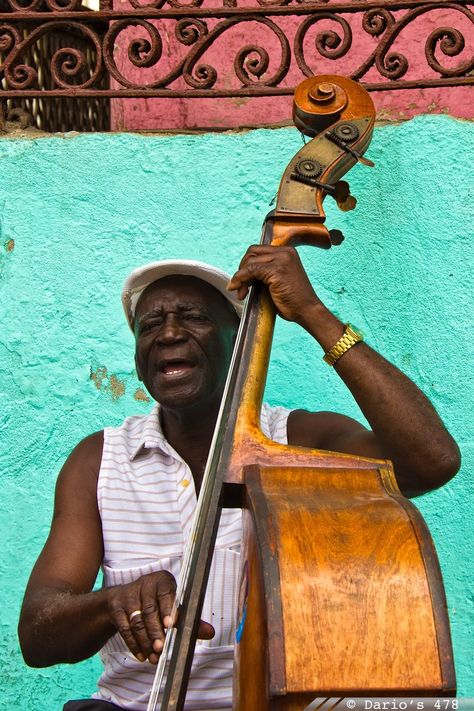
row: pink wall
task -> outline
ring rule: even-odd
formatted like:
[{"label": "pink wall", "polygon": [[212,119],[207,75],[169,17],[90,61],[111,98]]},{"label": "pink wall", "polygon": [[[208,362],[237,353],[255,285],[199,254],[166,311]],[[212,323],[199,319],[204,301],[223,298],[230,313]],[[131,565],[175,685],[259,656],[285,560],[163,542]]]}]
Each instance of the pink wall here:
[{"label": "pink wall", "polygon": [[[166,129],[223,128],[270,125],[288,122],[291,118],[291,99],[287,96],[257,98],[239,97],[230,98],[112,99],[112,125],[115,130],[134,129]],[[390,52],[400,52],[408,58],[409,68],[402,81],[438,79],[440,75],[428,66],[425,55],[425,44],[431,32],[442,27],[453,27],[464,36],[465,46],[456,56],[446,56],[438,46],[436,58],[444,68],[451,69],[472,61],[474,40],[471,22],[458,8],[433,9],[410,22],[399,34],[390,46]],[[276,72],[282,56],[279,40],[270,28],[254,21],[238,23],[226,29],[202,55],[196,63],[211,65],[218,72],[214,88],[233,89],[243,86],[234,71],[234,58],[245,45],[258,45],[266,49],[270,59],[268,67],[262,78],[267,79]],[[372,92],[380,119],[396,120],[408,118],[420,113],[445,113],[464,118],[473,118],[472,87],[443,87],[438,88],[382,91]],[[352,30],[352,44],[347,54],[339,59],[323,58],[315,49],[315,38],[320,30],[334,30],[342,37],[341,27],[332,19],[323,19],[309,28],[302,46],[304,59],[310,72],[351,75],[368,59],[383,37],[378,39],[361,29],[362,13],[344,15]],[[161,20],[152,22],[160,31],[163,43],[162,57],[150,68],[135,68],[127,57],[130,40],[149,37],[144,27],[129,28],[120,33],[116,39],[115,60],[121,73],[136,86],[148,85],[161,79],[192,51],[193,45],[187,46],[177,40],[175,34],[176,20]],[[275,16],[271,19],[284,31],[289,41],[292,56],[290,70],[279,86],[292,87],[305,78],[294,57],[294,39],[298,28],[310,16]],[[368,84],[387,80],[373,66],[361,79]],[[206,20],[209,34],[227,20]],[[180,75],[171,86],[175,89],[190,89]],[[128,0],[115,0],[115,9],[125,10],[130,7]],[[406,16],[407,10],[393,13],[397,21]],[[247,0],[245,4],[255,7],[254,1]]]}]

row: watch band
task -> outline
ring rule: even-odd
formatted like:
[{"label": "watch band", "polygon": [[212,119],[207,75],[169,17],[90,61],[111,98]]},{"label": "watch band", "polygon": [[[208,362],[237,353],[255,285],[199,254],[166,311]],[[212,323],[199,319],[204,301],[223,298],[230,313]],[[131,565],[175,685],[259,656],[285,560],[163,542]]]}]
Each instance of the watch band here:
[{"label": "watch band", "polygon": [[331,366],[333,366],[341,356],[357,343],[363,341],[362,335],[353,330],[349,324],[345,324],[345,329],[342,336],[332,348],[323,356],[323,360]]}]

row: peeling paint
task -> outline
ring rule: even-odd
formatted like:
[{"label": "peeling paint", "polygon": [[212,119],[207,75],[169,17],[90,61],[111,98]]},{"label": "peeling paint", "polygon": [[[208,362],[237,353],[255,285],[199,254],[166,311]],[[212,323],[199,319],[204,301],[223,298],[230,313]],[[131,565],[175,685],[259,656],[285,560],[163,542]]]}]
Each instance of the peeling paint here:
[{"label": "peeling paint", "polygon": [[98,390],[102,389],[103,381],[107,379],[107,368],[103,367],[98,367],[94,370],[91,366],[90,378],[94,383]]},{"label": "peeling paint", "polygon": [[248,103],[250,99],[250,97],[234,97],[230,99],[230,103],[239,108],[242,106],[246,106]]},{"label": "peeling paint", "polygon": [[15,246],[15,242],[13,239],[9,239],[5,244],[5,248],[7,252],[12,252]]},{"label": "peeling paint", "polygon": [[109,378],[109,390],[111,394],[113,400],[117,400],[125,394],[125,382],[119,379],[116,375],[112,374]]},{"label": "peeling paint", "polygon": [[114,374],[108,375],[107,368],[104,366],[99,366],[94,369],[91,366],[90,375],[90,379],[94,382],[96,389],[111,394],[112,400],[116,401],[125,394],[126,387],[125,382],[119,378]]},{"label": "peeling paint", "polygon": [[144,388],[137,388],[134,394],[134,398],[136,401],[149,402],[150,402],[150,398],[143,389]]}]

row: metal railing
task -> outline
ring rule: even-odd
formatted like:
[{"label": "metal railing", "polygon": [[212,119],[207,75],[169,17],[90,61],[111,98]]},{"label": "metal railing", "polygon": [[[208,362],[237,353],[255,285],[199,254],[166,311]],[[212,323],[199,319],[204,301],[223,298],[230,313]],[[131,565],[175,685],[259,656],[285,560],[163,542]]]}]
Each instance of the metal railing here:
[{"label": "metal railing", "polygon": [[[474,84],[474,57],[467,44],[474,35],[473,0],[453,2],[434,0],[355,0],[351,1],[256,0],[254,5],[239,6],[240,0],[220,0],[220,5],[204,6],[210,0],[155,0],[141,6],[138,0],[122,1],[103,0],[97,12],[82,7],[79,0],[0,0],[0,97],[11,102],[41,102],[45,118],[53,111],[45,101],[70,99],[86,101],[80,109],[70,102],[64,114],[75,113],[91,124],[104,116],[102,101],[115,97],[248,97],[290,95],[301,78],[316,73],[318,60],[331,60],[331,73],[343,73],[363,83],[369,91],[384,91]],[[232,78],[220,71],[219,62],[208,59],[216,42],[237,31],[242,38],[240,47],[234,52]],[[419,38],[424,46],[423,66],[410,64],[410,48],[403,45],[403,38],[412,24],[424,18],[432,19],[428,36]],[[358,41],[356,66],[352,61],[356,37]],[[443,24],[448,10],[450,25]],[[361,46],[367,48],[361,58]]]}]

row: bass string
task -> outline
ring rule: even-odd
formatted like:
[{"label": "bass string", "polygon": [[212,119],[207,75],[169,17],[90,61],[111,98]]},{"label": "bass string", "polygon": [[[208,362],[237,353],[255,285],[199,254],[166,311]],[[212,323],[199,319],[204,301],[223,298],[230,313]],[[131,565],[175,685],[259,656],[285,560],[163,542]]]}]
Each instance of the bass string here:
[{"label": "bass string", "polygon": [[[215,484],[215,478],[212,474],[213,470],[212,464],[217,448],[217,442],[223,421],[226,404],[230,394],[233,375],[238,365],[238,361],[247,328],[246,324],[253,299],[255,288],[251,285],[244,307],[231,360],[209,453],[204,472],[203,478],[190,533],[185,545],[182,564],[178,580],[175,599],[170,616],[173,621],[177,619],[178,614],[189,579],[190,570],[196,542],[196,534],[203,520],[207,518],[207,504],[210,493]],[[165,640],[156,671],[148,705],[146,711],[156,711],[159,697],[164,681],[166,666],[172,651],[172,645],[176,635],[176,628],[172,626],[165,630]]]}]

